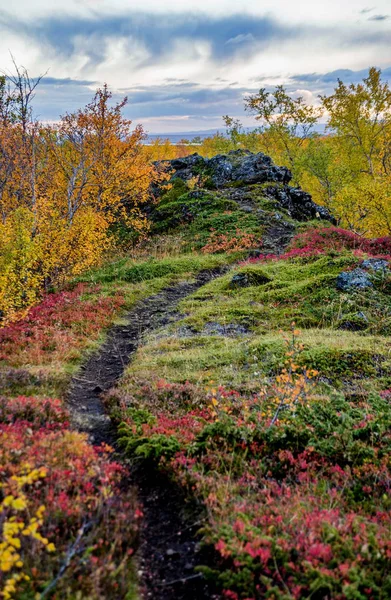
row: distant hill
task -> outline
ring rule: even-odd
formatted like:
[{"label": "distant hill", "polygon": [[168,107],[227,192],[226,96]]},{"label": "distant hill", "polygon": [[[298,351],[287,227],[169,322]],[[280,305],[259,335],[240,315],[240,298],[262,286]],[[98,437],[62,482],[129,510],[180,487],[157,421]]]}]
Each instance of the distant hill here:
[{"label": "distant hill", "polygon": [[[151,143],[158,139],[168,139],[172,143],[179,143],[182,139],[191,140],[197,137],[203,139],[213,136],[218,133],[222,135],[226,135],[226,131],[222,128],[220,129],[213,129],[193,131],[185,131],[177,133],[167,132],[149,134],[145,142],[146,144]],[[325,131],[325,124],[318,123],[313,129],[318,133],[323,134]],[[249,133],[255,130],[257,127],[245,127],[244,129],[245,133]]]}]

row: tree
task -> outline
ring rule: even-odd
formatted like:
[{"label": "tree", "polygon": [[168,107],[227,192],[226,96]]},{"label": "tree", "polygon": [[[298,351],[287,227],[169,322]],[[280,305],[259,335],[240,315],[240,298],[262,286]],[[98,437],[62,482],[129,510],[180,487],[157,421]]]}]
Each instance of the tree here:
[{"label": "tree", "polygon": [[369,71],[368,77],[364,78],[362,83],[346,85],[340,79],[332,95],[321,97],[322,102],[329,115],[328,128],[332,132],[339,159],[344,164],[347,174],[345,186],[336,193],[334,207],[342,216],[343,222],[353,229],[361,233],[371,235],[390,235],[391,229],[391,90],[387,82],[382,82],[380,69],[372,67]]},{"label": "tree", "polygon": [[381,79],[381,70],[371,67],[368,77],[364,78],[363,83],[346,85],[340,79],[333,94],[329,96],[321,96],[322,103],[329,115],[328,126],[345,143],[350,146],[352,160],[359,160],[359,170],[373,176],[384,174],[390,174],[391,140],[391,90],[387,82],[383,83]]},{"label": "tree", "polygon": [[224,114],[223,119],[226,129],[227,135],[231,142],[233,147],[233,149],[237,149],[241,144],[241,136],[244,132],[243,126],[240,120],[229,116]]},{"label": "tree", "polygon": [[272,92],[268,92],[265,88],[261,88],[257,94],[248,96],[245,100],[245,109],[255,115],[256,120],[261,122],[266,141],[268,140],[283,157],[291,169],[295,171],[298,156],[304,145],[306,140],[314,134],[313,128],[322,114],[322,110],[311,105],[307,105],[302,97],[292,98],[281,84]]},{"label": "tree", "polygon": [[145,136],[143,129],[139,126],[132,130],[132,122],[122,116],[122,110],[127,102],[126,97],[114,106],[110,106],[112,95],[106,85],[97,91],[91,103],[74,113],[64,115],[53,137],[52,148],[53,154],[62,175],[67,203],[67,219],[71,224],[76,213],[82,208],[89,207],[104,215],[109,222],[115,219],[124,219],[128,224],[141,231],[146,225],[138,208],[149,199],[151,180],[156,181],[163,176],[151,163],[146,162],[140,145]]},{"label": "tree", "polygon": [[148,222],[142,209],[143,204],[151,199],[152,184],[165,181],[168,176],[148,160],[141,143],[145,136],[142,127],[132,128],[132,123],[122,115],[127,99],[112,104],[112,95],[106,85],[97,91],[92,100],[86,107],[62,117],[59,125],[48,127],[34,120],[31,105],[37,80],[32,80],[26,70],[15,67],[17,75],[0,78],[0,316],[12,317],[37,299],[43,287],[60,283],[99,262],[105,251],[119,238],[114,235],[120,229],[129,238],[133,239],[145,234],[148,229]]}]

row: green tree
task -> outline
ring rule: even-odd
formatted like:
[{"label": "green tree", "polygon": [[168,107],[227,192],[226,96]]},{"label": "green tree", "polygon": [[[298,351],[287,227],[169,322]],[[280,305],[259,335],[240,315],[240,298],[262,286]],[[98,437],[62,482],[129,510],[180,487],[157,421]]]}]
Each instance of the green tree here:
[{"label": "green tree", "polygon": [[293,98],[289,95],[284,87],[280,85],[272,92],[268,92],[265,88],[261,88],[257,94],[248,96],[245,100],[245,109],[255,115],[256,120],[261,121],[266,143],[275,147],[275,151],[280,154],[283,159],[295,173],[297,169],[298,159],[308,138],[315,136],[314,127],[322,113],[322,109],[311,105],[307,105],[303,97]]},{"label": "green tree", "polygon": [[340,79],[332,95],[320,97],[323,105],[329,115],[328,128],[349,146],[351,159],[356,162],[356,168],[372,176],[390,174],[391,168],[391,90],[387,82],[381,82],[381,70],[371,67],[368,77],[364,78],[363,83],[346,85]]}]

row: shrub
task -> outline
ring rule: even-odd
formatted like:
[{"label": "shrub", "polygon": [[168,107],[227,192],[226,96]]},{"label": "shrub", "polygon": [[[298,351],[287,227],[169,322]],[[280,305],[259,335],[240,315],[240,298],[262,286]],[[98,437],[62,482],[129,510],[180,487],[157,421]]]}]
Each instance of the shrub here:
[{"label": "shrub", "polygon": [[260,260],[281,259],[288,259],[298,257],[311,257],[332,252],[340,252],[345,249],[366,253],[372,256],[389,258],[391,255],[391,237],[387,237],[372,239],[368,239],[360,236],[350,231],[335,227],[326,227],[324,228],[313,228],[298,234],[293,238],[286,252],[279,256],[273,255],[264,255],[257,258],[252,258],[247,262],[256,262]]},{"label": "shrub", "polygon": [[129,562],[136,543],[138,514],[132,494],[121,485],[126,470],[110,458],[112,450],[105,446],[95,448],[89,444],[86,435],[67,430],[68,415],[56,400],[21,397],[1,402],[0,445],[0,521],[2,536],[0,543],[0,589],[5,599],[45,597],[73,598],[79,595],[93,599],[105,597],[123,598],[128,592],[132,576]]},{"label": "shrub", "polygon": [[255,235],[241,230],[237,229],[235,234],[225,234],[213,231],[210,236],[207,244],[201,248],[201,251],[206,254],[223,253],[236,252],[257,247],[261,244],[260,240],[257,240]]}]

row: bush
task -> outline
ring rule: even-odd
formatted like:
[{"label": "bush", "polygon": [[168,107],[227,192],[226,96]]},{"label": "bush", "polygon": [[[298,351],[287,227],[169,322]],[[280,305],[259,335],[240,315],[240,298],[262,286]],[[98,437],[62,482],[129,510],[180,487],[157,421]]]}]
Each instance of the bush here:
[{"label": "bush", "polygon": [[68,414],[62,409],[58,400],[20,397],[7,401],[2,399],[0,407],[0,521],[2,536],[0,543],[0,590],[4,598],[34,598],[38,596],[67,598],[84,597],[98,600],[103,597],[124,598],[132,582],[131,558],[136,544],[138,514],[133,495],[121,485],[126,470],[110,458],[112,450],[108,447],[94,447],[88,443],[87,436],[67,429]]}]

